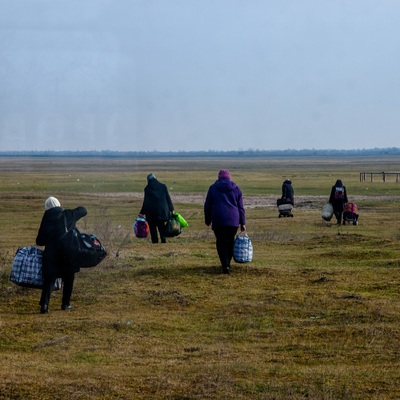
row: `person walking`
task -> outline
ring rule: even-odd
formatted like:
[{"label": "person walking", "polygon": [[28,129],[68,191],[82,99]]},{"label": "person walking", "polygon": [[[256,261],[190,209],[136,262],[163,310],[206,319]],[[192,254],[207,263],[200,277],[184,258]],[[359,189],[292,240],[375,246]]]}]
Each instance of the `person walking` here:
[{"label": "person walking", "polygon": [[159,182],[154,174],[150,173],[147,177],[147,185],[144,190],[144,198],[141,210],[139,216],[145,216],[148,223],[152,243],[154,244],[159,242],[158,233],[160,236],[161,243],[166,243],[165,228],[166,222],[169,221],[174,210],[173,204],[170,197],[167,187],[164,183]]},{"label": "person walking", "polygon": [[79,266],[75,265],[66,259],[62,249],[62,239],[65,235],[66,229],[70,230],[74,228],[77,221],[88,213],[85,207],[80,206],[74,209],[63,209],[58,199],[54,197],[49,197],[45,202],[45,212],[42,218],[36,240],[37,246],[44,246],[42,265],[43,279],[43,286],[40,301],[40,313],[44,314],[48,312],[50,299],[56,278],[62,278],[63,282],[63,292],[61,310],[68,310],[72,308],[70,301],[73,289],[75,273],[79,271]]},{"label": "person walking", "polygon": [[346,188],[343,183],[339,178],[333,186],[332,186],[330,195],[329,199],[329,203],[331,203],[333,208],[335,217],[337,221],[337,224],[341,224],[344,208],[345,205],[348,201],[347,196],[347,192]]},{"label": "person walking", "polygon": [[205,224],[212,227],[216,240],[216,245],[217,251],[221,264],[223,273],[229,274],[231,266],[230,264],[233,256],[233,251],[235,236],[240,225],[241,232],[246,230],[245,211],[243,205],[242,193],[239,187],[231,179],[230,171],[226,169],[219,170],[217,181],[209,187],[204,205],[204,210]]}]

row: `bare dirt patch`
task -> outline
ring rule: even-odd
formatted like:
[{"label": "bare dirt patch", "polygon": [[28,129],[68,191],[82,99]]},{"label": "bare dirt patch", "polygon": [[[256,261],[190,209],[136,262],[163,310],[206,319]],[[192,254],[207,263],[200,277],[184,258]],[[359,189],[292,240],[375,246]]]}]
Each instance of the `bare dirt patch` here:
[{"label": "bare dirt patch", "polygon": [[[244,196],[243,200],[245,208],[248,209],[259,207],[263,207],[267,208],[272,207],[276,207],[276,201],[278,197],[274,195],[254,195],[252,196]],[[295,196],[295,207],[303,209],[313,209],[322,207],[328,200],[329,196]],[[171,197],[174,203],[181,204],[188,204],[203,205],[205,200],[205,195],[193,194],[179,194],[171,193]],[[138,200],[143,199],[143,192],[132,192],[128,193],[124,192],[114,192],[112,193],[103,193],[87,194],[90,196],[112,197],[125,198],[133,200]],[[362,201],[368,200],[389,201],[400,201],[400,196],[352,196],[351,201],[356,203]]]}]

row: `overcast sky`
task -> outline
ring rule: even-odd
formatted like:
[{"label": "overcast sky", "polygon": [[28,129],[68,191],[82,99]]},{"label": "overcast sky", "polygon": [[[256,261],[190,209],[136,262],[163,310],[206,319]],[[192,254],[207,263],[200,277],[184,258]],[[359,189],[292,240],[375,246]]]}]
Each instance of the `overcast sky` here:
[{"label": "overcast sky", "polygon": [[327,149],[346,149],[400,147],[400,0],[84,0],[0,0],[0,150],[118,150],[125,151]]}]

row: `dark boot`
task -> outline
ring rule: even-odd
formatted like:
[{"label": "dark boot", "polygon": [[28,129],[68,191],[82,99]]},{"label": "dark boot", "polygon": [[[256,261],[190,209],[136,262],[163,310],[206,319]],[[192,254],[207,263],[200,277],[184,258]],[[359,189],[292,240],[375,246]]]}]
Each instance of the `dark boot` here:
[{"label": "dark boot", "polygon": [[42,306],[41,304],[40,313],[43,314],[48,313],[48,306],[47,304],[43,304]]},{"label": "dark boot", "polygon": [[223,273],[226,274],[230,274],[230,266],[223,266]]}]

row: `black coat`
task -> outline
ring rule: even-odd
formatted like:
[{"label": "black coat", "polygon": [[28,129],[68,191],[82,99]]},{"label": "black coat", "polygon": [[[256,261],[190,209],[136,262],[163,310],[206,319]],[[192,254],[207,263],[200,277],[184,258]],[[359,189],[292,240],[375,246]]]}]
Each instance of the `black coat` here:
[{"label": "black coat", "polygon": [[78,272],[80,267],[76,266],[71,266],[62,256],[60,247],[61,239],[65,233],[65,224],[64,215],[65,213],[68,231],[74,228],[77,221],[86,215],[87,211],[85,207],[80,206],[74,209],[68,209],[64,210],[60,207],[54,207],[46,211],[43,216],[35,243],[40,246],[45,246],[43,257],[43,276],[49,279],[52,279],[60,277],[65,273]]},{"label": "black coat", "polygon": [[144,190],[144,198],[142,207],[140,213],[145,215],[147,220],[151,222],[154,221],[168,221],[174,208],[166,185],[162,183],[155,179],[151,179],[148,183]]},{"label": "black coat", "polygon": [[[337,180],[335,184],[335,185],[332,186],[330,194],[329,201],[332,205],[335,212],[343,212],[344,208],[344,205],[348,202],[347,193],[346,187],[343,184],[341,180]],[[338,188],[342,189],[343,193],[343,197],[341,198],[336,198],[335,194],[337,189]]]},{"label": "black coat", "polygon": [[282,196],[283,204],[287,204],[289,203],[293,205],[294,205],[294,190],[292,186],[292,182],[289,180],[285,180],[282,185]]}]

